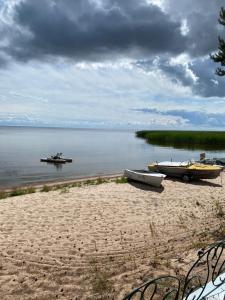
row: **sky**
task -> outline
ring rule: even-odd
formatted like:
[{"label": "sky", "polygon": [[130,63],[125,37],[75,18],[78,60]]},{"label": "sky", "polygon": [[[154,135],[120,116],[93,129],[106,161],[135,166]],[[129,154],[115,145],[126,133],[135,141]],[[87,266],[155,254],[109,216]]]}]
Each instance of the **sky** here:
[{"label": "sky", "polygon": [[0,0],[0,125],[41,126],[51,126],[83,128],[162,129],[196,129],[225,130],[225,77],[215,76],[215,70],[218,66],[208,56],[218,50],[218,36],[225,37],[225,28],[218,23],[219,12],[225,1],[219,0],[75,0]]}]

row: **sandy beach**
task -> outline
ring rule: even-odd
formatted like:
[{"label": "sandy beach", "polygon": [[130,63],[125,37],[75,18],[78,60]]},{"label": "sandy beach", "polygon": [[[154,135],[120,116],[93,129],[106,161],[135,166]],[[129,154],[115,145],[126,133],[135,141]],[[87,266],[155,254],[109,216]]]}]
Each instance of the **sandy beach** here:
[{"label": "sandy beach", "polygon": [[151,278],[164,274],[184,274],[196,257],[197,250],[213,241],[219,240],[224,234],[223,210],[225,202],[225,178],[224,173],[218,179],[189,183],[173,180],[164,180],[162,188],[158,189],[140,184],[134,183],[126,183],[120,184],[113,182],[69,188],[63,188],[55,191],[43,192],[8,198],[0,200],[0,294],[2,300],[23,300],[34,299],[39,300],[62,299],[120,299],[134,287]]}]

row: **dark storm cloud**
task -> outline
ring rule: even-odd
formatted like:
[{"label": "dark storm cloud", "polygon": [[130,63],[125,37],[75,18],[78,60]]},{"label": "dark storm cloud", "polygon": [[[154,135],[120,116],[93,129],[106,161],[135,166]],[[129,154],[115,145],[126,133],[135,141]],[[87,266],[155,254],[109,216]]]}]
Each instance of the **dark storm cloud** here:
[{"label": "dark storm cloud", "polygon": [[99,6],[93,1],[89,0],[60,0],[56,1],[50,0],[26,0],[21,2],[15,7],[14,16],[14,21],[20,28],[14,31],[8,47],[4,47],[4,50],[14,58],[20,60],[27,60],[47,56],[62,56],[81,60],[85,59],[101,60],[106,57],[123,56],[139,57],[143,55],[151,55],[163,53],[178,54],[184,51],[186,46],[185,41],[185,37],[181,35],[180,28],[181,24],[179,20],[171,20],[170,16],[166,14],[156,6],[152,5],[148,5],[145,1],[111,0],[107,0],[103,1],[103,5]]},{"label": "dark storm cloud", "polygon": [[191,63],[193,64],[189,66],[191,67],[190,68],[197,77],[198,79],[195,84],[192,85],[193,92],[198,95],[206,97],[225,97],[225,91],[224,86],[225,82],[225,78],[215,75],[215,63],[209,58],[207,59],[197,59]]},{"label": "dark storm cloud", "polygon": [[187,52],[196,57],[197,56],[207,55],[212,51],[216,50],[218,42],[218,35],[224,36],[224,30],[223,26],[218,26],[218,20],[220,8],[225,5],[224,0],[179,0],[166,0],[168,8],[168,13],[176,20],[187,19],[187,26],[189,30],[187,37],[188,41]]},{"label": "dark storm cloud", "polygon": [[[18,2],[13,11],[13,23],[9,24],[0,20],[0,30],[1,40],[6,39],[7,43],[0,43],[0,67],[4,66],[10,57],[20,61],[28,61],[34,59],[51,59],[55,57],[63,57],[72,59],[76,61],[100,61],[106,59],[114,59],[118,57],[130,57],[138,60],[136,65],[146,70],[155,70],[159,69],[175,83],[180,83],[185,86],[190,86],[195,94],[207,97],[215,96],[224,97],[225,93],[223,86],[223,78],[218,78],[214,73],[217,66],[208,60],[202,60],[202,56],[208,55],[217,49],[218,35],[224,36],[225,28],[218,24],[218,19],[220,7],[225,5],[224,0],[165,0],[166,4],[165,11],[154,5],[147,4],[145,0],[102,0],[99,5],[93,0],[24,0]],[[195,83],[184,65],[170,65],[170,58],[183,53],[189,54],[192,62],[188,67],[198,79]],[[181,33],[181,24],[185,20],[187,25],[186,32]],[[5,1],[0,0],[0,9],[5,6]],[[157,65],[154,65],[156,55],[158,59]]]},{"label": "dark storm cloud", "polygon": [[146,71],[146,72],[159,70],[165,75],[173,82],[188,87],[190,87],[194,94],[205,97],[225,97],[224,78],[215,75],[215,63],[208,57],[194,59],[191,63],[187,63],[187,65],[181,64],[171,64],[169,57],[165,58],[159,58],[154,61],[153,59],[145,60],[140,60],[135,63],[135,67],[136,66]]},{"label": "dark storm cloud", "polygon": [[223,113],[210,113],[198,111],[177,110],[170,110],[164,111],[158,110],[153,108],[153,109],[144,108],[142,109],[135,109],[135,111],[143,113],[147,113],[151,114],[152,113],[161,115],[166,116],[171,116],[180,117],[185,120],[187,121],[187,125],[203,126],[214,127],[218,127],[225,126],[225,114]]},{"label": "dark storm cloud", "polygon": [[[14,22],[9,29],[4,22],[5,27],[0,25],[0,33],[3,29],[8,39],[8,45],[1,46],[2,50],[16,59],[25,61],[34,58],[39,58],[55,56],[60,56],[72,58],[76,60],[101,60],[118,56],[127,56],[136,58],[149,57],[156,55],[164,56],[165,54],[174,55],[186,52],[194,56],[199,56],[208,54],[216,49],[218,34],[224,29],[218,25],[218,16],[220,8],[223,4],[223,0],[214,1],[210,0],[184,0],[180,1],[174,0],[166,0],[167,6],[166,13],[156,6],[148,4],[143,0],[102,0],[99,6],[92,0],[22,0],[15,6],[13,16]],[[187,21],[188,31],[185,36],[181,34],[181,24],[183,20]]]},{"label": "dark storm cloud", "polygon": [[136,66],[140,68],[141,68],[147,72],[155,70],[160,70],[166,75],[175,83],[181,83],[185,86],[189,86],[193,84],[193,79],[189,77],[186,73],[186,69],[185,66],[181,64],[177,65],[172,65],[168,56],[166,57],[159,57],[155,59],[144,60],[140,60],[133,64]]},{"label": "dark storm cloud", "polygon": [[8,59],[4,54],[0,53],[0,68],[5,67],[7,66],[8,60]]}]

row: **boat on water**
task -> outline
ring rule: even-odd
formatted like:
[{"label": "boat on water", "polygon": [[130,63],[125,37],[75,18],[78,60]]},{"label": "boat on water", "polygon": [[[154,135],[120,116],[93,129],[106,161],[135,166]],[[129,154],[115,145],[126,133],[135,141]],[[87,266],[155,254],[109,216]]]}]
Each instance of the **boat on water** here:
[{"label": "boat on water", "polygon": [[62,153],[58,153],[55,155],[53,155],[49,157],[45,158],[41,158],[40,161],[42,162],[57,163],[63,163],[72,162],[72,158],[66,158],[62,157]]},{"label": "boat on water", "polygon": [[184,181],[188,181],[194,179],[213,179],[219,176],[222,170],[223,169],[219,166],[213,165],[209,165],[187,161],[188,162],[178,162],[164,161],[166,162],[162,162],[158,163],[156,162],[149,164],[148,168],[150,171],[163,173],[169,176],[174,177],[179,177],[183,179]]},{"label": "boat on water", "polygon": [[132,170],[126,169],[124,172],[124,176],[128,178],[133,180],[142,182],[156,187],[160,187],[163,180],[166,176],[166,175],[155,172],[150,172],[146,170]]}]

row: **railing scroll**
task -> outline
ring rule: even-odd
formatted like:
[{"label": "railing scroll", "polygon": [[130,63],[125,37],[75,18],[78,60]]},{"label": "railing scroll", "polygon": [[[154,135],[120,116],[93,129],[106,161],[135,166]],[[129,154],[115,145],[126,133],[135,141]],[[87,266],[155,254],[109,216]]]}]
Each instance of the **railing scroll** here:
[{"label": "railing scroll", "polygon": [[219,288],[224,284],[225,289],[225,240],[212,245],[205,249],[198,250],[198,258],[187,273],[185,277],[180,278],[175,276],[163,276],[149,281],[134,290],[123,299],[126,300],[204,300],[215,290]]}]

